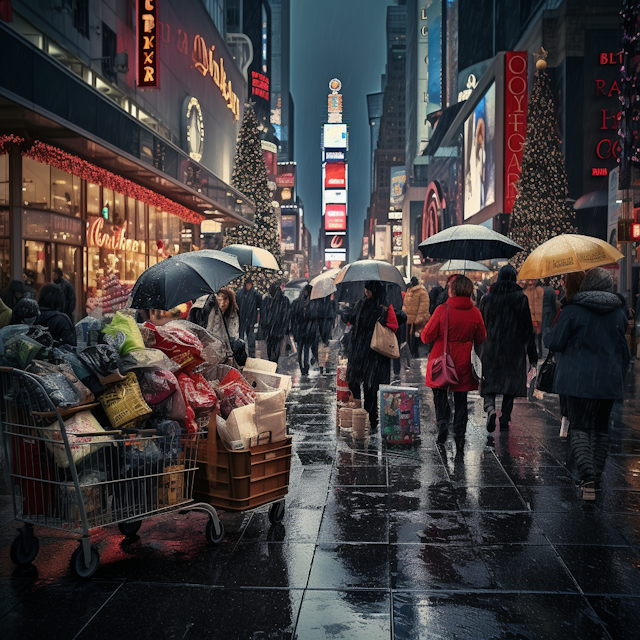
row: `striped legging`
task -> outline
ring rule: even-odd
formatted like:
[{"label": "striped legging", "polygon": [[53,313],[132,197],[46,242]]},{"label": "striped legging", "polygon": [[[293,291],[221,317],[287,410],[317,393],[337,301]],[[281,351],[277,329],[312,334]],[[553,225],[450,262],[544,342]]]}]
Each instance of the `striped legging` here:
[{"label": "striped legging", "polygon": [[609,418],[613,407],[614,399],[597,399],[566,396],[566,403],[570,425],[570,439],[571,453],[581,481],[588,482],[599,480],[603,472],[608,452],[609,441],[608,430]]}]

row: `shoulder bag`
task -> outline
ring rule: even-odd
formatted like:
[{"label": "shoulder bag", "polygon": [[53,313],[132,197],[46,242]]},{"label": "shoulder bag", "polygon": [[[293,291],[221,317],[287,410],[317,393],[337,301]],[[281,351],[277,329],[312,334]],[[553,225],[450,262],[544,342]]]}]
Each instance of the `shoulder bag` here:
[{"label": "shoulder bag", "polygon": [[370,346],[371,349],[384,356],[394,359],[399,358],[400,353],[396,334],[390,329],[384,326],[377,321],[374,330]]},{"label": "shoulder bag", "polygon": [[435,359],[432,365],[431,372],[431,376],[433,384],[437,388],[445,389],[458,383],[459,379],[453,360],[448,353],[449,307],[446,303],[446,312],[443,331],[444,337],[443,354]]},{"label": "shoulder bag", "polygon": [[549,351],[549,352],[544,362],[541,366],[537,374],[536,387],[539,390],[548,393],[553,393],[553,386],[556,373],[557,363],[554,352]]}]

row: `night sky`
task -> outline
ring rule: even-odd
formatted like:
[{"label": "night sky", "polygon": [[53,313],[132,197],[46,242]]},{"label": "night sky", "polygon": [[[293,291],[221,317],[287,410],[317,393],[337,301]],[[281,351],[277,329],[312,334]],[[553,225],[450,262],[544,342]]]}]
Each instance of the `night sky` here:
[{"label": "night sky", "polygon": [[298,195],[302,198],[305,208],[305,223],[311,232],[314,246],[317,242],[321,218],[321,125],[327,121],[327,97],[329,93],[328,83],[334,76],[342,80],[343,108],[343,121],[349,126],[349,182],[348,205],[350,248],[350,260],[358,259],[361,249],[363,223],[370,197],[370,138],[366,102],[366,94],[380,92],[380,83],[386,60],[386,8],[392,0],[291,0],[291,90],[295,107],[294,139],[298,178]]}]

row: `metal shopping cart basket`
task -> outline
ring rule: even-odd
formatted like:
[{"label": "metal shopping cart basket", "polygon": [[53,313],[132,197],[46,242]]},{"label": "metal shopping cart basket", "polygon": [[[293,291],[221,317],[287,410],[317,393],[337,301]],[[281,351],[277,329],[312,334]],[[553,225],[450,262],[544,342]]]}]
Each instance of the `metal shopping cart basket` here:
[{"label": "metal shopping cart basket", "polygon": [[213,506],[192,499],[198,447],[203,432],[185,433],[130,429],[104,431],[97,427],[92,431],[71,431],[70,418],[97,405],[90,405],[65,411],[58,411],[36,375],[0,366],[0,428],[12,493],[15,519],[24,523],[10,548],[12,562],[21,565],[32,563],[38,554],[39,542],[33,531],[34,524],[80,535],[80,545],[71,556],[71,572],[79,578],[90,578],[98,568],[100,560],[98,550],[90,545],[89,531],[116,523],[124,536],[135,536],[143,519],[152,515],[172,511],[187,512],[195,509],[209,514],[205,538],[214,545],[224,538],[224,529]]}]

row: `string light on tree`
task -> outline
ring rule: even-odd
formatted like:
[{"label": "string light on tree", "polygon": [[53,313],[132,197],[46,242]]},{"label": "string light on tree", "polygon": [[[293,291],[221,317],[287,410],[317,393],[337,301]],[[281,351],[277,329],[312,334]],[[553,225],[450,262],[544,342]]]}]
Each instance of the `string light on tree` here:
[{"label": "string light on tree", "polygon": [[510,220],[510,238],[525,248],[512,260],[518,269],[530,253],[537,247],[556,235],[575,232],[573,210],[567,199],[568,191],[566,171],[560,141],[555,131],[555,110],[546,69],[547,52],[542,48],[540,54],[533,54],[537,61],[533,87],[528,105],[526,140],[524,144],[521,171],[517,186],[517,193]]},{"label": "string light on tree", "polygon": [[[232,185],[255,204],[256,210],[253,227],[242,225],[225,230],[224,244],[242,244],[264,248],[272,253],[281,267],[282,259],[277,221],[272,202],[272,196],[267,181],[267,170],[263,155],[257,118],[253,107],[254,102],[246,104],[242,123],[238,138],[232,174]],[[246,269],[247,274],[242,280],[250,276],[256,289],[263,293],[267,293],[271,283],[280,282],[283,277],[283,272],[252,267]]]}]

